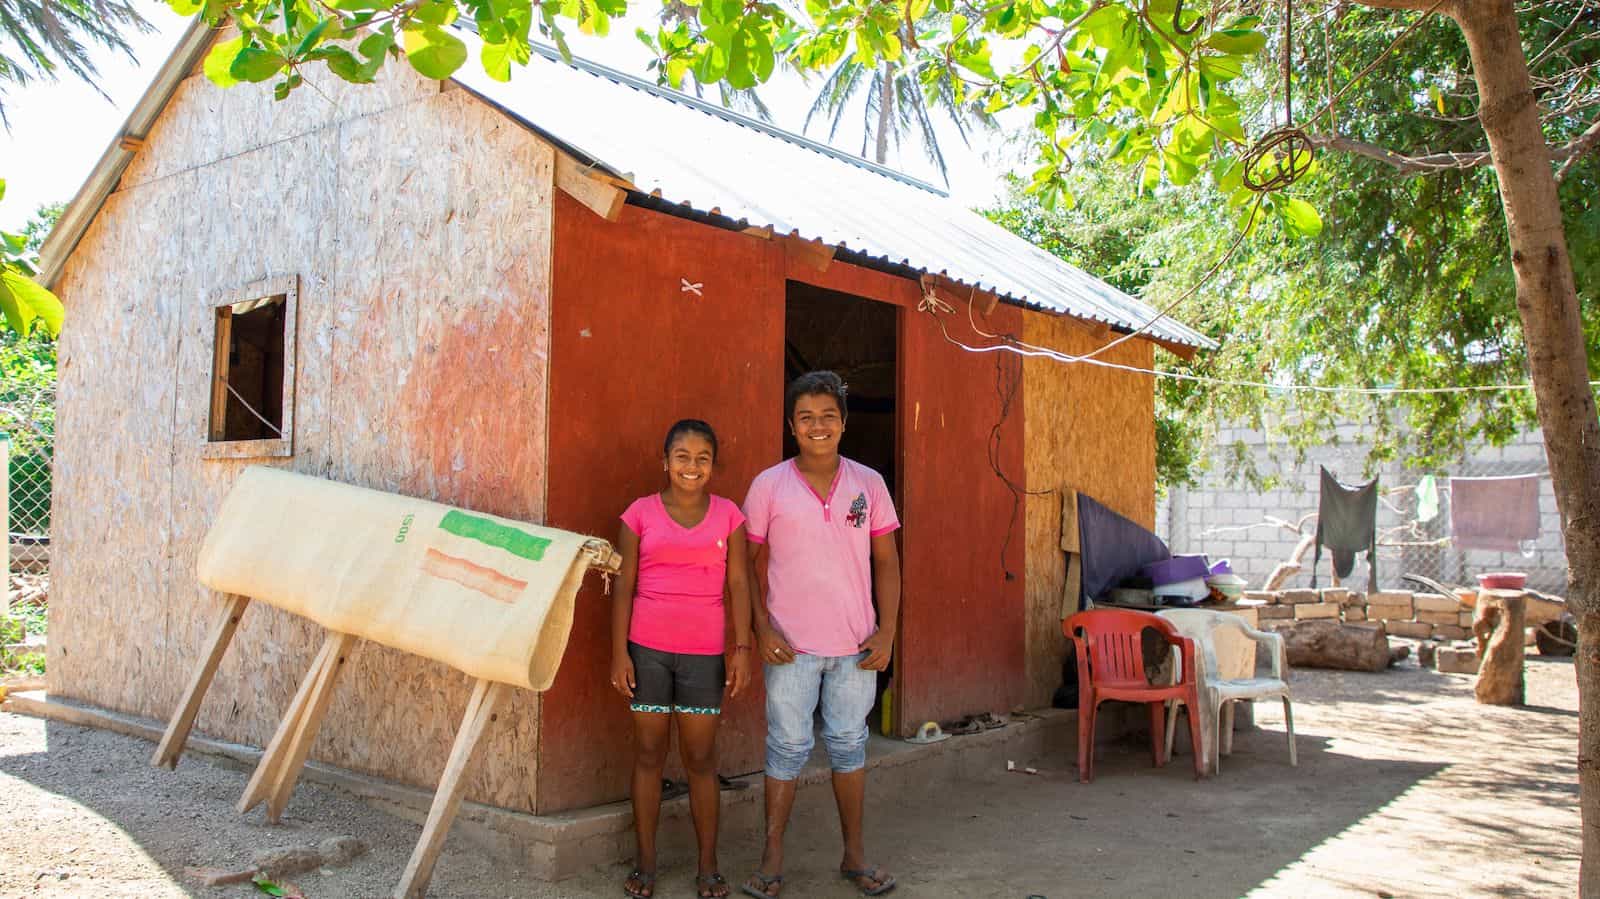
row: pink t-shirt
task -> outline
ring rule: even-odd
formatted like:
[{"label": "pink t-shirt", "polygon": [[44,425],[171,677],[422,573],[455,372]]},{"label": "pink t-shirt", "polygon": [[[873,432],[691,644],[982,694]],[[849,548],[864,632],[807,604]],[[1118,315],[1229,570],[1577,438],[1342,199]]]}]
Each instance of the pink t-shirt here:
[{"label": "pink t-shirt", "polygon": [[843,457],[827,497],[817,495],[791,458],[763,472],[754,479],[744,503],[748,540],[768,545],[768,583],[767,606],[774,625],[797,652],[822,656],[854,655],[877,627],[872,598],[871,538],[894,531],[901,525],[882,476],[868,467]]},{"label": "pink t-shirt", "polygon": [[723,653],[725,640],[724,591],[729,536],[745,522],[739,507],[729,500],[712,494],[706,516],[694,528],[684,528],[669,516],[658,493],[636,499],[621,516],[622,522],[640,538],[638,569],[629,634],[630,641],[662,652],[706,655]]}]

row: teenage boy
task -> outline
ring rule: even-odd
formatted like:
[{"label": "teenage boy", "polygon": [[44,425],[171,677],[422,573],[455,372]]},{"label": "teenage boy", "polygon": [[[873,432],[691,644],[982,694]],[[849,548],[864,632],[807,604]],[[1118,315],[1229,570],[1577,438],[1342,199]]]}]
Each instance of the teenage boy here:
[{"label": "teenage boy", "polygon": [[[902,584],[894,532],[900,525],[883,478],[875,471],[838,454],[846,419],[846,389],[838,374],[814,371],[795,380],[786,390],[786,418],[799,448],[798,455],[760,473],[751,485],[744,508],[752,554],[767,590],[755,589],[754,618],[767,692],[767,740],[765,790],[766,838],[761,868],[741,886],[744,893],[764,899],[779,896],[783,882],[783,840],[795,797],[796,781],[813,747],[813,715],[820,704],[843,843],[840,873],[865,895],[879,896],[895,888],[895,878],[865,859],[862,831],[868,715],[875,701],[877,674],[890,664]],[[874,593],[882,614],[874,613]]]}]

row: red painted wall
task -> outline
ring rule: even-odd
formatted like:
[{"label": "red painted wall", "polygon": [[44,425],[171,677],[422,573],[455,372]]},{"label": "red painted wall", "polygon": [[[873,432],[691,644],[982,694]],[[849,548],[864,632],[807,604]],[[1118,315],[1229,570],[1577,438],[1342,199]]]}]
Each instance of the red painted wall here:
[{"label": "red painted wall", "polygon": [[[899,657],[898,703],[904,728],[975,711],[1006,709],[1019,700],[1024,675],[1023,536],[1020,510],[1008,560],[1019,579],[1007,582],[998,561],[1012,499],[987,462],[985,442],[999,415],[992,356],[971,356],[949,345],[915,307],[920,294],[916,282],[837,262],[821,271],[788,255],[782,240],[764,240],[632,207],[610,224],[558,192],[554,228],[547,519],[552,526],[612,537],[628,501],[660,487],[660,439],[678,417],[704,417],[718,430],[722,456],[712,490],[740,502],[753,475],[779,460],[781,451],[785,278],[901,305],[901,489],[905,585]],[[608,685],[610,604],[595,584],[580,593],[571,641],[555,684],[541,699],[537,807],[548,813],[621,799],[627,795],[632,738],[625,703]],[[724,773],[759,770],[765,749],[760,690],[730,705],[719,742]],[[1021,482],[1022,413],[1020,393],[1002,433],[1003,466]],[[1003,308],[990,324],[1020,331],[1017,312]],[[702,297],[683,290],[684,281],[701,286]]]},{"label": "red painted wall", "polygon": [[[615,538],[620,513],[633,499],[662,487],[661,441],[670,424],[683,417],[705,418],[719,433],[719,464],[710,489],[741,503],[750,480],[780,456],[784,303],[781,254],[767,241],[628,206],[618,223],[605,222],[562,192],[556,193],[552,298],[548,522],[555,527]],[[578,598],[573,632],[556,682],[541,703],[538,808],[544,813],[624,798],[631,770],[631,730],[625,701],[608,686],[611,605],[592,578]],[[740,773],[761,768],[764,727],[760,691],[740,697],[725,714],[720,742],[723,772]],[[682,290],[685,279],[704,295]]]}]

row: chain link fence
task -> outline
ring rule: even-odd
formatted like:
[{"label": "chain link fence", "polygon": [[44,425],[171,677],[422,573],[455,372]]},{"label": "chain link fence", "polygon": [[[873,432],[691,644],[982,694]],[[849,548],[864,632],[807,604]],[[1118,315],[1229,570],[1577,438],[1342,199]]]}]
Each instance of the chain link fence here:
[{"label": "chain link fence", "polygon": [[0,432],[9,436],[7,533],[13,570],[35,573],[47,572],[49,564],[49,541],[52,513],[52,485],[55,415],[55,382],[23,382],[0,385]]},{"label": "chain link fence", "polygon": [[[1438,501],[1432,515],[1426,502],[1419,517],[1418,486],[1429,472],[1409,468],[1400,460],[1373,471],[1365,471],[1366,448],[1355,432],[1295,459],[1254,432],[1238,431],[1223,435],[1253,457],[1258,470],[1277,472],[1277,484],[1269,490],[1255,490],[1224,475],[1225,465],[1216,463],[1195,487],[1173,489],[1163,502],[1159,528],[1175,552],[1204,553],[1213,559],[1228,558],[1235,571],[1247,578],[1253,590],[1262,586],[1278,564],[1289,561],[1304,536],[1315,533],[1321,465],[1345,483],[1363,483],[1375,474],[1380,478],[1381,497],[1377,514],[1379,589],[1422,589],[1402,579],[1405,574],[1421,575],[1447,585],[1473,585],[1477,574],[1493,571],[1525,571],[1531,588],[1563,596],[1567,588],[1567,563],[1541,435],[1533,431],[1502,447],[1476,447],[1453,465],[1431,473]],[[1511,552],[1468,550],[1457,546],[1451,535],[1451,477],[1495,477],[1539,474],[1539,535]],[[1361,554],[1346,586],[1369,591],[1366,557]],[[1286,582],[1284,587],[1309,587],[1313,550],[1305,551],[1301,571]],[[1327,551],[1317,572],[1319,586],[1330,586]]]}]

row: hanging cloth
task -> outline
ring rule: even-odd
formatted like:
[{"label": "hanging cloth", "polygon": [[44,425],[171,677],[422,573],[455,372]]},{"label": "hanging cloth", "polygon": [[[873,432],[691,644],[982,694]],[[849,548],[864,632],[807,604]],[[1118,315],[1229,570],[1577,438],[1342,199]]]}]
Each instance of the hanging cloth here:
[{"label": "hanging cloth", "polygon": [[1451,477],[1451,518],[1453,543],[1459,548],[1504,552],[1519,552],[1521,542],[1538,540],[1540,532],[1539,499],[1539,474],[1507,477]]},{"label": "hanging cloth", "polygon": [[1321,470],[1319,508],[1311,586],[1317,587],[1317,573],[1323,546],[1331,551],[1336,575],[1341,579],[1347,578],[1353,571],[1356,553],[1367,552],[1369,565],[1368,590],[1377,589],[1376,558],[1376,517],[1378,497],[1378,479],[1354,487],[1341,484],[1324,466]]}]

